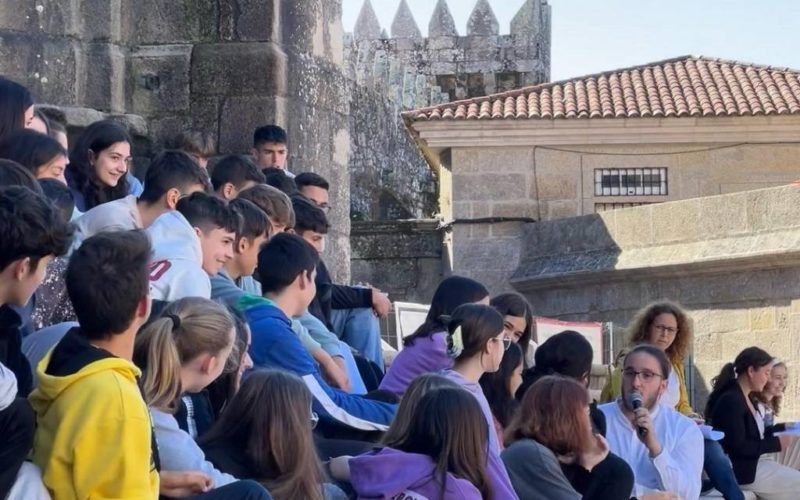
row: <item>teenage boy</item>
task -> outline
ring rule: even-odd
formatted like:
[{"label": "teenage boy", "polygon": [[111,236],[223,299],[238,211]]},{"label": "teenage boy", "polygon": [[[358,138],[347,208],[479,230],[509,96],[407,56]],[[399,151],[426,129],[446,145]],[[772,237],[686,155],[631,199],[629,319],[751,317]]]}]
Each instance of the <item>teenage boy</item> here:
[{"label": "teenage boy", "polygon": [[285,171],[288,176],[294,178],[293,174],[287,170],[286,164],[288,156],[288,139],[286,131],[282,128],[276,125],[266,125],[255,130],[254,134],[252,154],[259,168],[262,169],[273,167]]},{"label": "teenage boy", "polygon": [[[320,259],[317,269],[316,279],[317,293],[308,311],[325,324],[329,330],[334,332],[345,342],[358,351],[368,360],[376,364],[382,370],[384,366],[380,333],[380,326],[374,311],[379,307],[390,308],[392,304],[384,305],[389,299],[376,288],[354,287],[333,284],[324,262]],[[295,232],[315,248],[320,256],[324,251],[329,225],[323,210],[304,197],[297,196],[292,198],[295,215]]]},{"label": "teenage boy", "polygon": [[211,294],[210,276],[215,276],[233,256],[233,244],[241,222],[239,217],[224,200],[204,193],[198,192],[177,202],[176,211],[161,215],[147,230],[154,248],[150,273],[151,295],[154,300],[172,301],[191,296],[210,298]]},{"label": "teenage boy", "polygon": [[228,155],[217,162],[212,169],[211,180],[214,191],[218,196],[226,200],[231,200],[237,197],[241,191],[265,182],[265,177],[251,160],[245,156],[239,155]]},{"label": "teenage boy", "polygon": [[245,199],[254,203],[266,213],[271,224],[270,235],[274,235],[285,231],[294,227],[295,221],[291,200],[285,193],[274,187],[262,184],[245,190],[240,193],[238,198]]},{"label": "teenage boy", "polygon": [[135,335],[150,314],[150,301],[148,295],[148,265],[151,248],[147,238],[140,230],[115,233],[102,233],[88,239],[71,257],[66,276],[67,289],[81,326],[72,329],[40,363],[37,372],[39,384],[29,398],[38,418],[33,450],[33,462],[42,469],[42,480],[53,498],[157,498],[159,494],[158,465],[154,448],[149,414],[137,383],[141,372],[131,361]]},{"label": "teenage boy", "polygon": [[179,151],[163,151],[154,158],[146,172],[144,190],[138,199],[132,194],[120,199],[99,205],[88,211],[76,220],[77,234],[75,246],[79,245],[80,241],[104,231],[117,231],[147,228],[162,214],[175,209],[179,200],[195,192],[210,191],[210,186],[205,171],[190,157],[186,153]]},{"label": "teenage boy", "polygon": [[184,152],[193,158],[202,169],[207,170],[208,162],[211,157],[215,155],[216,147],[215,139],[212,134],[206,131],[198,130],[187,130],[176,135],[171,142],[170,147]]},{"label": "teenage boy", "polygon": [[[607,438],[610,451],[622,458],[633,470],[635,482],[631,495],[640,498],[650,491],[668,491],[680,498],[696,498],[700,497],[704,452],[703,437],[699,428],[694,421],[667,406],[660,404],[659,400],[666,391],[671,367],[670,363],[664,351],[651,345],[639,345],[628,353],[623,363],[621,396],[619,400],[599,406],[607,421]],[[634,404],[634,393],[639,402]]]},{"label": "teenage boy", "polygon": [[53,258],[64,254],[68,248],[71,230],[56,208],[42,196],[26,188],[16,187],[0,188],[0,275],[0,498],[5,498],[15,481],[18,472],[32,445],[35,420],[31,407],[25,399],[32,387],[32,375],[31,368],[21,349],[21,319],[11,306],[23,306],[29,302],[34,292],[44,278],[47,265]]},{"label": "teenage boy", "polygon": [[341,436],[353,431],[385,431],[396,413],[397,405],[368,399],[333,388],[322,377],[315,362],[303,347],[296,334],[292,331],[290,318],[300,316],[307,308],[316,293],[314,278],[319,257],[315,249],[298,236],[283,233],[272,237],[259,253],[257,274],[264,293],[264,298],[255,298],[241,305],[252,330],[252,341],[250,352],[255,366],[280,368],[294,373],[303,379],[313,396],[313,409],[320,417],[321,430],[330,437]]},{"label": "teenage boy", "polygon": [[[266,214],[255,204],[243,199],[235,199],[230,202],[230,207],[241,217],[242,223],[234,244],[234,257],[228,261],[216,276],[211,276],[211,299],[235,307],[247,294],[241,287],[241,279],[253,276],[256,268],[259,250],[269,237],[270,222]],[[298,335],[303,345],[317,362],[329,382],[340,389],[349,390],[349,382],[346,374],[326,351],[321,344],[312,338],[307,329],[294,320],[292,328]],[[334,337],[336,352],[339,353],[338,340]]]},{"label": "teenage boy", "polygon": [[329,202],[329,192],[330,186],[327,180],[318,174],[311,172],[304,172],[297,175],[295,179],[295,183],[300,194],[310,200],[327,214],[331,209]]}]

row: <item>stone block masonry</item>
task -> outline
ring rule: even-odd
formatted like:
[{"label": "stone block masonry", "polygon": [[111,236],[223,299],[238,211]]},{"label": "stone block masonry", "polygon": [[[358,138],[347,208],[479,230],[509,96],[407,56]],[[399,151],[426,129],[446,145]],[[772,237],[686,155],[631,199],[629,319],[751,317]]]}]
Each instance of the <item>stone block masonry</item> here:
[{"label": "stone block masonry", "polygon": [[[172,135],[191,126],[212,132],[218,141],[219,153],[249,153],[254,127],[276,122],[289,132],[290,169],[297,172],[313,170],[332,181],[331,232],[328,263],[335,280],[349,280],[349,90],[342,66],[341,0],[137,0],[50,2],[22,2],[18,0],[0,0],[0,73],[28,86],[39,103],[85,109],[83,116],[96,109],[98,117],[134,114],[139,118],[124,117],[122,121],[147,124],[138,128],[135,149],[137,175],[143,175],[149,157]],[[71,123],[72,135],[89,123]]]}]

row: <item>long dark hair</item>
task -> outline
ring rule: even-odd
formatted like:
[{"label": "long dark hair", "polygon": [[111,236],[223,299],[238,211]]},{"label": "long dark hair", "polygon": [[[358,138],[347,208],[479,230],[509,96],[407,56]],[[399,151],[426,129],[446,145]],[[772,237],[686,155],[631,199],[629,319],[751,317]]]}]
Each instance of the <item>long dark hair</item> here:
[{"label": "long dark hair", "polygon": [[468,481],[477,487],[484,499],[493,497],[486,468],[486,446],[489,430],[478,402],[470,393],[461,388],[440,388],[429,392],[423,396],[412,414],[411,420],[407,433],[395,441],[384,443],[389,447],[409,453],[423,454],[432,458],[436,465],[438,479],[442,487],[442,493],[446,488],[446,476],[448,472]]},{"label": "long dark hair", "polygon": [[523,354],[523,359],[527,358],[531,340],[535,340],[534,335],[534,326],[532,308],[527,300],[520,294],[513,292],[498,295],[490,300],[490,304],[504,316],[511,316],[524,318],[526,324],[522,336],[518,342]]},{"label": "long dark hair", "polygon": [[24,129],[12,133],[0,142],[0,157],[12,160],[27,168],[36,178],[38,170],[46,165],[58,156],[68,156],[67,151],[52,137],[30,130]]},{"label": "long dark hair", "polygon": [[[457,307],[450,318],[446,319],[448,332],[447,341],[448,349],[452,357],[457,360],[467,359],[482,353],[488,341],[504,332],[503,318],[493,307],[480,304],[468,303]],[[454,335],[460,326],[463,348],[456,352],[454,344]]]},{"label": "long dark hair", "polygon": [[4,77],[0,76],[0,140],[4,140],[10,134],[25,127],[24,118],[25,111],[34,104],[32,96],[26,87]]},{"label": "long dark hair", "polygon": [[509,390],[509,383],[514,371],[523,363],[523,356],[521,348],[516,344],[512,344],[504,354],[499,370],[493,373],[484,373],[481,377],[479,382],[495,418],[505,428],[511,421],[519,405]]},{"label": "long dark hair", "polygon": [[451,315],[456,308],[462,304],[479,302],[490,295],[485,286],[478,282],[469,278],[458,276],[451,276],[441,281],[434,294],[431,303],[425,322],[412,334],[406,337],[403,342],[406,347],[412,345],[417,338],[428,337],[434,333],[444,331],[446,326],[442,320],[443,316]]},{"label": "long dark hair", "polygon": [[705,411],[706,418],[709,418],[712,414],[715,406],[721,395],[726,391],[735,386],[737,382],[737,377],[746,374],[749,368],[759,369],[772,363],[774,358],[768,353],[760,348],[753,346],[745,349],[739,353],[733,363],[728,363],[723,366],[718,376],[711,380],[713,388],[709,396]]},{"label": "long dark hair", "polygon": [[122,198],[128,195],[128,184],[126,176],[122,176],[115,187],[106,186],[100,180],[95,169],[90,160],[90,153],[96,157],[102,152],[116,143],[125,142],[132,144],[130,136],[125,128],[118,123],[111,120],[104,120],[92,124],[83,131],[72,148],[66,173],[68,184],[84,196],[86,211],[100,204]]},{"label": "long dark hair", "polygon": [[535,363],[534,367],[525,371],[523,375],[523,382],[516,394],[517,400],[521,400],[528,388],[532,386],[538,379],[550,375],[561,375],[576,380],[582,381],[583,377],[590,374],[593,357],[593,349],[588,340],[578,332],[567,330],[550,337],[537,348],[535,355]]},{"label": "long dark hair", "polygon": [[265,486],[276,500],[299,498],[314,500],[323,500],[322,484],[324,480],[322,467],[316,454],[312,431],[310,409],[312,401],[311,393],[300,378],[288,372],[273,370],[255,370],[249,374],[236,394],[215,424],[201,440],[201,444],[213,445],[218,442],[241,444],[245,447],[241,451],[258,473],[257,480]]}]

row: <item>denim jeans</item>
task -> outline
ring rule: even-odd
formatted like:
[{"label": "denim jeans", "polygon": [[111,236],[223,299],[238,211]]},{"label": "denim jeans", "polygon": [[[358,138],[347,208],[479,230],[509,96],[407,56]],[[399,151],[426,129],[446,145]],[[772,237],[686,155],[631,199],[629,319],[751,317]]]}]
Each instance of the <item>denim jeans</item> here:
[{"label": "denim jeans", "polygon": [[736,480],[731,464],[730,460],[726,454],[718,441],[706,439],[704,442],[704,469],[712,485],[716,489],[728,500],[744,500],[744,495]]},{"label": "denim jeans", "polygon": [[378,365],[384,371],[384,366],[380,332],[380,323],[371,308],[358,308],[356,309],[332,309],[331,314],[331,321],[335,332],[339,338],[355,349],[367,359]]},{"label": "denim jeans", "polygon": [[344,359],[348,377],[350,381],[351,394],[365,394],[368,392],[362,379],[349,345],[340,340],[336,339],[336,335],[328,331],[324,323],[307,311],[298,318],[302,325],[308,330],[311,337],[321,343],[331,337],[339,343],[340,355]]}]

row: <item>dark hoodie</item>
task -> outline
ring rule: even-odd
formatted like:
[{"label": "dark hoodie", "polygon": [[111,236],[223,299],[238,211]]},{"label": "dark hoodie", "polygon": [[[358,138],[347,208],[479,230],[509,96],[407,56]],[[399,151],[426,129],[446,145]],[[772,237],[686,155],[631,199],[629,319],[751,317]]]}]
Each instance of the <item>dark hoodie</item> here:
[{"label": "dark hoodie", "polygon": [[372,308],[372,292],[371,288],[345,286],[333,284],[329,272],[321,259],[317,266],[317,272],[315,282],[317,289],[317,293],[308,309],[310,313],[316,317],[326,325],[330,331],[333,331],[331,316],[331,309],[345,309]]},{"label": "dark hoodie", "polygon": [[392,499],[396,497],[412,499],[471,500],[481,500],[481,495],[478,489],[466,479],[459,478],[449,472],[445,475],[444,488],[436,472],[436,465],[431,457],[422,454],[410,453],[390,448],[385,448],[349,459],[351,483],[359,499]]},{"label": "dark hoodie", "polygon": [[0,362],[12,371],[17,379],[18,397],[26,397],[32,389],[32,373],[30,365],[27,359],[22,352],[22,335],[21,330],[22,320],[18,313],[9,306],[5,305],[0,308]]}]

